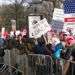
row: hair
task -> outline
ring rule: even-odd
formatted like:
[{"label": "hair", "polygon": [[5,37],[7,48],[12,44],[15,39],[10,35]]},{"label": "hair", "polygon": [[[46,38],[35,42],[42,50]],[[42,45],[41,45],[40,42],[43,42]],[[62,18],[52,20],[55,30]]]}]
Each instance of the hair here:
[{"label": "hair", "polygon": [[43,44],[45,44],[45,40],[44,40],[43,36],[40,36],[42,37],[37,39],[38,43],[42,45]]}]

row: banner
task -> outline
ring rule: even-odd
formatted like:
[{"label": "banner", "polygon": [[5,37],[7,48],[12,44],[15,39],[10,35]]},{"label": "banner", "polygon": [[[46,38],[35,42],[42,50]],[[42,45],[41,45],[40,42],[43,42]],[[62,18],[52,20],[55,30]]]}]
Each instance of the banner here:
[{"label": "banner", "polygon": [[[49,31],[51,29],[45,17],[43,20],[37,22],[36,24],[32,25],[32,26],[29,31],[31,32],[29,32],[30,34],[30,38],[38,38],[45,34],[45,32],[46,34],[48,30]],[[31,30],[33,31],[30,31]]]},{"label": "banner", "polygon": [[73,33],[75,29],[75,14],[71,13],[72,14],[65,14],[64,19],[64,29],[69,30],[71,30],[72,33],[75,34]]}]

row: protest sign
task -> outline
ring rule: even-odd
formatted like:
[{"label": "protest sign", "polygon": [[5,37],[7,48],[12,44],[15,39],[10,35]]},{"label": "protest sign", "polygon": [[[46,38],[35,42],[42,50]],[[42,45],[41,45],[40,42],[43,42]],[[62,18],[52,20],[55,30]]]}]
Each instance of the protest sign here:
[{"label": "protest sign", "polygon": [[1,32],[3,35],[5,31],[5,27],[2,27]]},{"label": "protest sign", "polygon": [[1,32],[1,37],[4,38],[5,28],[6,27],[2,27]]},{"label": "protest sign", "polygon": [[64,10],[63,9],[55,8],[53,14],[53,20],[60,21],[60,22],[64,22]]},{"label": "protest sign", "polygon": [[33,31],[28,32],[30,33],[30,38],[38,38],[45,34],[45,32],[46,34],[48,30],[49,31],[51,29],[46,19],[45,18],[42,20],[37,22],[36,24],[32,25],[33,26],[29,29]]},{"label": "protest sign", "polygon": [[16,31],[16,20],[11,20],[12,31]]},{"label": "protest sign", "polygon": [[30,15],[29,17],[28,15],[29,27],[29,37],[33,38],[32,33],[34,32],[33,29],[34,24],[36,24],[39,20],[40,22],[40,16],[34,16]]},{"label": "protest sign", "polygon": [[52,26],[52,30],[59,32],[61,32],[63,28],[64,22],[56,21],[54,19],[51,23]]},{"label": "protest sign", "polygon": [[52,27],[52,29],[57,31],[58,32],[62,31],[64,23],[64,13],[63,9],[61,9],[55,8],[53,14],[53,18],[51,23]]}]

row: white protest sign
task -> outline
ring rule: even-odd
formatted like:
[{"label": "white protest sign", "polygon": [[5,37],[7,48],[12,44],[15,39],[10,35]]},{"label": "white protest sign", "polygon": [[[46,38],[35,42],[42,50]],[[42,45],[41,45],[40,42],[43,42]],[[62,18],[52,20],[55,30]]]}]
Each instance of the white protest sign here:
[{"label": "white protest sign", "polygon": [[40,31],[41,29],[41,34],[44,34],[51,30],[51,28],[49,24],[48,23],[46,18],[42,19],[44,20],[38,21],[38,22],[40,26],[39,27]]},{"label": "white protest sign", "polygon": [[30,38],[38,38],[45,34],[45,32],[46,34],[48,30],[49,31],[51,29],[46,19],[47,18],[42,19],[44,20],[38,21],[38,23],[37,23],[33,25],[32,24],[31,30],[33,31],[30,31],[31,35],[30,33]]},{"label": "white protest sign", "polygon": [[28,16],[29,26],[29,37],[33,38],[32,34],[34,31],[33,32],[33,27],[35,23],[36,20],[36,22],[40,21],[40,16],[30,16],[32,15]]},{"label": "white protest sign", "polygon": [[57,31],[58,32],[62,31],[64,23],[64,10],[63,9],[55,8],[53,14],[53,18],[51,23],[52,27],[52,29]]},{"label": "white protest sign", "polygon": [[2,27],[1,31],[2,33],[3,35],[5,31],[5,27]]},{"label": "white protest sign", "polygon": [[55,8],[53,14],[53,20],[60,21],[60,22],[64,22],[64,10],[63,9]]},{"label": "white protest sign", "polygon": [[5,28],[6,27],[2,27],[1,32],[1,37],[4,38]]},{"label": "white protest sign", "polygon": [[16,20],[11,20],[12,28],[13,31],[16,31]]}]

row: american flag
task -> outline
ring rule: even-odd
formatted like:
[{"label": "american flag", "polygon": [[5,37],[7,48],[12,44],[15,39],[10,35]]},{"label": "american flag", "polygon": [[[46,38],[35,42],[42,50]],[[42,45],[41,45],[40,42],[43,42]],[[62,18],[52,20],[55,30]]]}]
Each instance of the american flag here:
[{"label": "american flag", "polygon": [[71,13],[75,13],[75,0],[65,0],[64,3],[64,13],[67,14]]}]

